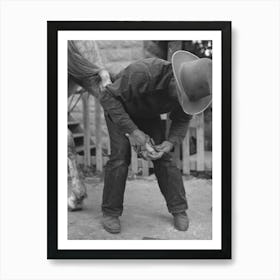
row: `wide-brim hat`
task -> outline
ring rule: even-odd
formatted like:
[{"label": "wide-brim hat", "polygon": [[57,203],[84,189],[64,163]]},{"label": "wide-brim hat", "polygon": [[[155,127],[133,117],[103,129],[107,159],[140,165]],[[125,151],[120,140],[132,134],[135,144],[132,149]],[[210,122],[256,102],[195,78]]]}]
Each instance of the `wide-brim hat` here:
[{"label": "wide-brim hat", "polygon": [[176,81],[178,98],[181,105],[185,113],[192,115],[198,114],[202,112],[211,104],[212,100],[212,60],[207,58],[200,58],[193,54],[187,51],[180,50],[175,52],[172,56],[172,65],[174,76]]}]

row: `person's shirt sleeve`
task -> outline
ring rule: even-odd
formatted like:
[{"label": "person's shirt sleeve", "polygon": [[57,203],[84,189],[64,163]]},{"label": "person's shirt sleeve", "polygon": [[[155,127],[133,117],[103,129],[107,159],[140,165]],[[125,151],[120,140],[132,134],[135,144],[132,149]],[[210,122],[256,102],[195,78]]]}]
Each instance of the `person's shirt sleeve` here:
[{"label": "person's shirt sleeve", "polygon": [[74,81],[87,90],[89,90],[92,86],[97,84],[99,79],[98,73],[101,71],[102,67],[92,62],[83,55],[80,51],[76,45],[75,41],[69,41],[68,44],[68,74]]},{"label": "person's shirt sleeve", "polygon": [[125,134],[131,134],[135,129],[136,131],[137,127],[131,119],[128,114],[125,110],[123,105],[119,97],[118,90],[111,90],[114,88],[114,84],[118,82],[117,80],[115,83],[111,85],[107,86],[106,90],[101,94],[100,98],[100,102],[106,114],[108,114],[110,118],[121,130]]},{"label": "person's shirt sleeve", "polygon": [[192,116],[187,114],[182,110],[181,106],[178,106],[170,113],[169,118],[172,120],[170,128],[168,138],[167,140],[176,145],[182,142],[187,132],[189,125],[190,119],[191,121]]}]

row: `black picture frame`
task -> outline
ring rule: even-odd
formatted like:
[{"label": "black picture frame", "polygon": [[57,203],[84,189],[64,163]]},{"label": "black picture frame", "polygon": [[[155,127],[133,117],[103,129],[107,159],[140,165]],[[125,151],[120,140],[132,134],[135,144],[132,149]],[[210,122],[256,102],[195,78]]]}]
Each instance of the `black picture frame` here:
[{"label": "black picture frame", "polygon": [[[137,22],[131,21],[127,22],[91,21],[47,21],[47,63],[48,67],[47,71],[48,113],[48,139],[48,162],[47,166],[48,170],[47,211],[47,258],[50,259],[231,259],[231,21],[207,21],[163,22],[149,21]],[[222,203],[221,207],[222,211],[222,246],[221,250],[58,250],[58,197],[57,193],[58,189],[58,100],[58,32],[63,30],[169,30],[220,30],[222,35],[222,142],[222,181]]]}]

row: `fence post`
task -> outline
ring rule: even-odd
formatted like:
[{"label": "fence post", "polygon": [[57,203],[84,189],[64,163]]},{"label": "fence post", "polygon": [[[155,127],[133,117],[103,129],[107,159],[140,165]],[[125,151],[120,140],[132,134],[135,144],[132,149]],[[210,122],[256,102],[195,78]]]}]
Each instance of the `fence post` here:
[{"label": "fence post", "polygon": [[95,140],[96,154],[96,171],[102,172],[103,168],[102,147],[102,143],[101,126],[101,106],[98,100],[96,98],[95,101],[95,132],[96,136]]},{"label": "fence post", "polygon": [[191,128],[188,128],[187,132],[182,144],[182,151],[183,155],[182,159],[183,165],[183,174],[188,175],[190,174],[190,144],[189,137],[190,139],[190,134],[189,129]]},{"label": "fence post", "polygon": [[138,158],[137,154],[134,149],[134,148],[131,147],[131,168],[133,175],[137,175],[138,171]]},{"label": "fence post", "polygon": [[142,176],[149,176],[149,162],[146,160],[142,159]]},{"label": "fence post", "polygon": [[88,167],[91,165],[90,145],[90,132],[89,113],[89,94],[86,92],[84,92],[82,97],[83,111],[83,119],[84,137],[84,165]]},{"label": "fence post", "polygon": [[202,114],[197,115],[197,171],[204,171],[205,169],[205,160],[204,141],[204,113],[200,113]]}]

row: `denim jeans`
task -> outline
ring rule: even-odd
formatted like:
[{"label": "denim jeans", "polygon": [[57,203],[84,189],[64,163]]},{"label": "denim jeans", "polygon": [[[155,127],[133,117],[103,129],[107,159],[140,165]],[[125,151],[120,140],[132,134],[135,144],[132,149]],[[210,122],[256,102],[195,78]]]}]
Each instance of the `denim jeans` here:
[{"label": "denim jeans", "polygon": [[[105,170],[102,210],[104,214],[114,216],[121,216],[123,209],[123,203],[125,187],[128,173],[128,169],[131,159],[131,147],[128,139],[120,129],[112,121],[108,115],[105,115],[105,117],[109,133],[111,146],[111,155],[109,160],[106,165]],[[171,154],[164,154],[163,158],[153,161],[155,174],[161,191],[165,199],[169,213],[175,213],[185,211],[188,207],[181,173],[172,159]],[[155,144],[159,144],[163,142],[165,138],[165,132],[160,117],[153,119],[132,119],[138,128],[148,135],[154,140]]]}]

